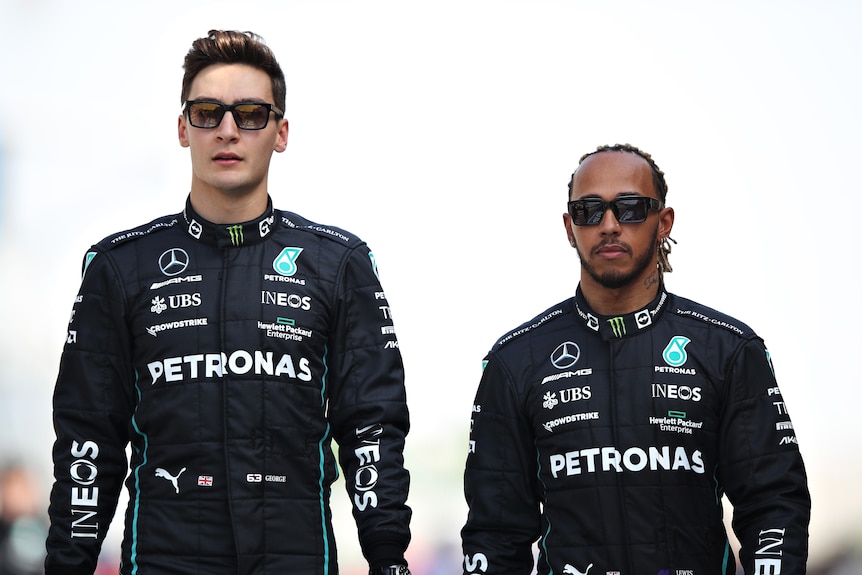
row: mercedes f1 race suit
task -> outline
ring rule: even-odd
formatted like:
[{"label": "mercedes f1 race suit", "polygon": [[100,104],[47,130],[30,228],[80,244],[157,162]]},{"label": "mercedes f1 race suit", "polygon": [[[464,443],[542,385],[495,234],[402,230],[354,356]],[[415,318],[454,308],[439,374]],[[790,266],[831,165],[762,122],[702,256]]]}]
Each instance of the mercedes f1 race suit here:
[{"label": "mercedes f1 race suit", "polygon": [[87,253],[81,286],[74,305],[54,395],[55,481],[51,496],[46,574],[92,574],[124,480],[129,494],[122,548],[121,574],[240,574],[337,573],[337,558],[329,505],[330,489],[339,472],[331,444],[335,439],[364,554],[373,568],[401,563],[409,540],[408,475],[401,456],[409,425],[401,357],[387,300],[379,282],[374,258],[365,243],[341,229],[319,225],[288,212],[274,210],[270,201],[268,211],[258,220],[227,226],[205,222],[187,203],[184,211],[102,241]]},{"label": "mercedes f1 race suit", "polygon": [[734,509],[733,528],[741,543],[741,562],[747,574],[796,574],[805,572],[810,502],[805,471],[790,418],[775,379],[768,351],[751,328],[721,313],[662,290],[648,307],[624,316],[606,317],[591,311],[579,288],[576,296],[548,310],[500,339],[489,352],[474,404],[465,479],[469,515],[462,532],[465,574],[529,574],[535,562],[530,544],[538,540],[538,574],[732,575],[737,569],[722,519],[722,494],[726,494]]}]

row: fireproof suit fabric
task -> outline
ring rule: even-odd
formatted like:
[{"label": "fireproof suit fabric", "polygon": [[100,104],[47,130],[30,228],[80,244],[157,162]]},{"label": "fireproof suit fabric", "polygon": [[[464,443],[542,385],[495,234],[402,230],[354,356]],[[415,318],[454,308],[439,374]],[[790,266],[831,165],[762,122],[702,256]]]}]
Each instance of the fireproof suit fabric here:
[{"label": "fireproof suit fabric", "polygon": [[[337,557],[329,507],[330,487],[339,474],[330,442],[335,439],[364,554],[373,566],[402,562],[409,540],[408,473],[403,466],[402,450],[409,425],[401,358],[386,298],[379,282],[374,258],[365,243],[343,230],[318,225],[294,214],[271,209],[260,219],[233,226],[215,226],[194,213],[188,202],[184,211],[100,242],[87,254],[82,284],[75,302],[54,395],[55,481],[51,497],[46,574],[92,574],[125,477],[129,493],[120,573],[233,574],[337,573]],[[131,442],[131,461],[124,453]]]},{"label": "fireproof suit fabric", "polygon": [[740,554],[745,573],[805,573],[810,502],[805,471],[791,422],[762,340],[747,326],[721,313],[661,290],[656,300],[639,312],[620,317],[604,317],[590,310],[579,288],[576,296],[548,310],[500,339],[488,354],[474,404],[464,486],[470,514],[462,531],[465,574],[529,574],[535,564],[530,545],[538,540],[538,574],[588,573],[730,575],[736,567],[722,520],[721,496],[725,493],[734,507],[733,527],[742,545]]}]

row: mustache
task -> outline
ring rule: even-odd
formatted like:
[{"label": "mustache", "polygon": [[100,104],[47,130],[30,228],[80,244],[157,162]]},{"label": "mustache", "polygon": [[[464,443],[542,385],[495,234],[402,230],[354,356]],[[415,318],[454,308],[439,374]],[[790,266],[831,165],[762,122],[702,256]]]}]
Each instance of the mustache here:
[{"label": "mustache", "polygon": [[590,251],[591,255],[595,255],[600,249],[610,246],[614,246],[623,249],[626,253],[631,254],[633,253],[632,249],[629,245],[614,238],[610,238],[604,240],[598,244],[594,246]]}]

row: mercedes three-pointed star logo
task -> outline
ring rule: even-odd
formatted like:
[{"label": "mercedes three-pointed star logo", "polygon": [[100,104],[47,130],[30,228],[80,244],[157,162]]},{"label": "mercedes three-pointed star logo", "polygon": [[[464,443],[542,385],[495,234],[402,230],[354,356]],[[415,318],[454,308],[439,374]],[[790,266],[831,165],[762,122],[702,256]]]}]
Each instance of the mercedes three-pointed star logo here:
[{"label": "mercedes three-pointed star logo", "polygon": [[565,369],[571,367],[578,361],[580,354],[580,349],[576,343],[568,341],[559,345],[553,352],[550,357],[552,364],[559,369]]},{"label": "mercedes three-pointed star logo", "polygon": [[167,276],[174,276],[181,273],[187,268],[189,261],[189,256],[187,252],[180,248],[171,248],[163,253],[159,259],[159,265],[161,272]]}]

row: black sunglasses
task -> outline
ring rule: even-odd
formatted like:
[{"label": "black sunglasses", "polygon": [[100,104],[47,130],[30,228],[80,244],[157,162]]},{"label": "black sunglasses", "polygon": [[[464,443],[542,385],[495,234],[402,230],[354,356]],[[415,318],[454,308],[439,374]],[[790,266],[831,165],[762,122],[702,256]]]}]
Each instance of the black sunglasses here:
[{"label": "black sunglasses", "polygon": [[600,223],[607,210],[611,209],[615,217],[619,223],[637,223],[645,221],[649,210],[661,210],[664,206],[662,201],[654,198],[639,196],[623,196],[612,200],[606,201],[599,198],[584,198],[568,202],[568,211],[575,225],[581,226],[596,225]]},{"label": "black sunglasses", "polygon": [[188,100],[185,104],[185,110],[189,121],[192,126],[205,129],[212,129],[218,127],[226,112],[230,111],[238,128],[245,130],[259,130],[267,127],[270,112],[274,112],[278,116],[283,116],[283,112],[272,104],[257,102],[242,102],[232,105],[225,104],[217,101],[201,100]]}]

